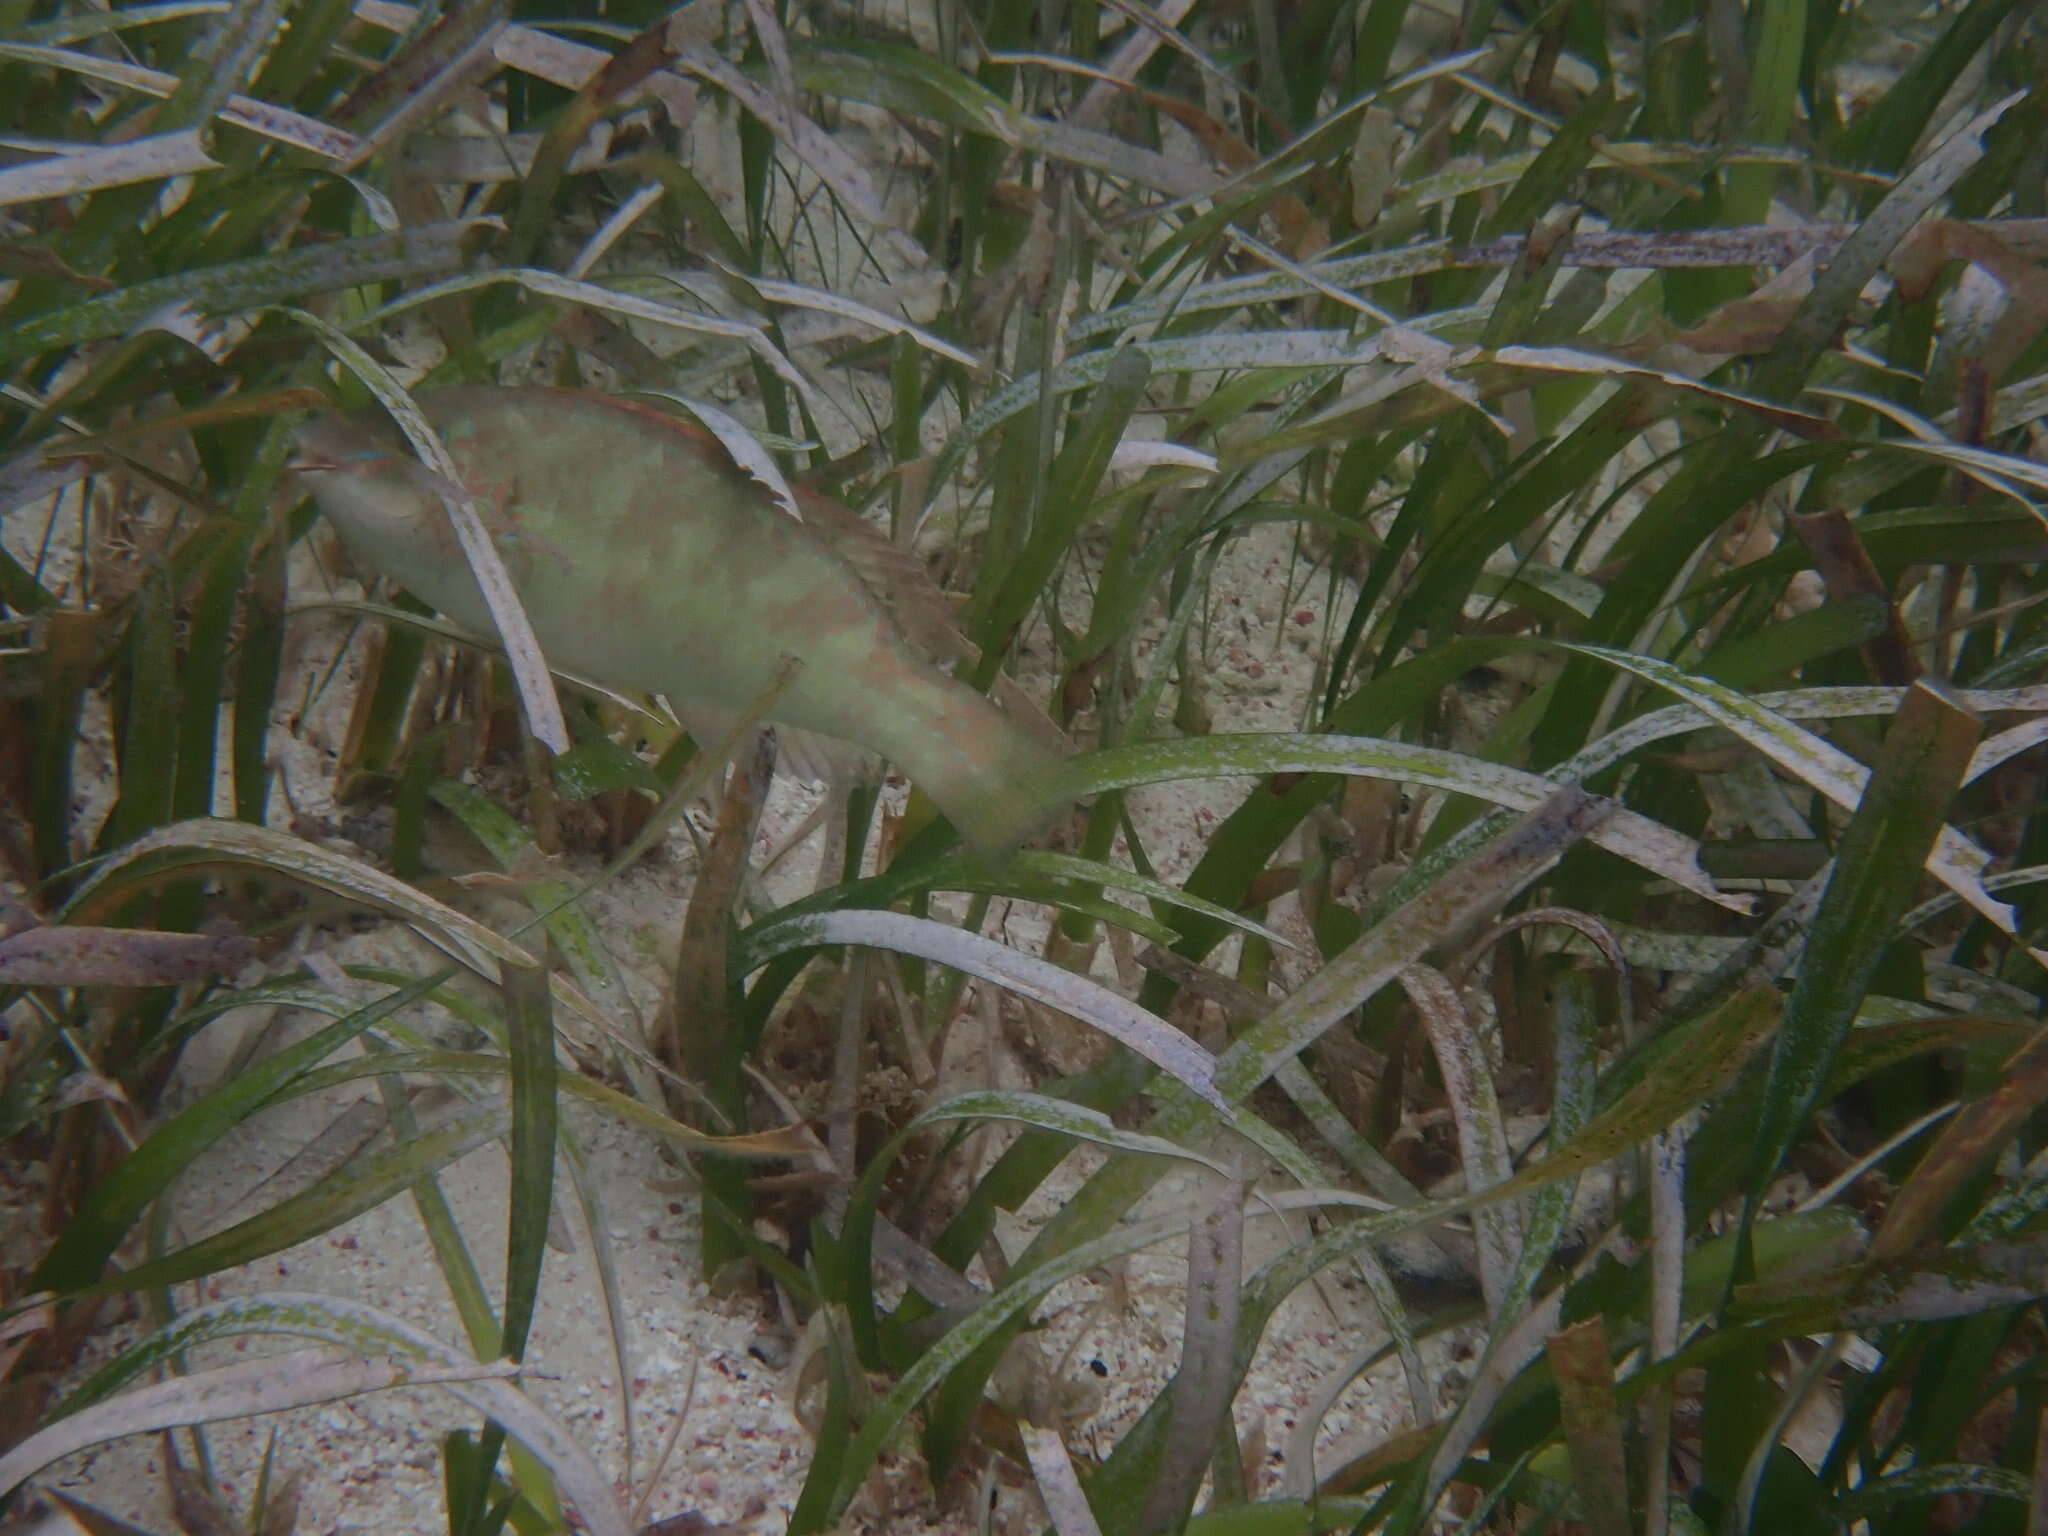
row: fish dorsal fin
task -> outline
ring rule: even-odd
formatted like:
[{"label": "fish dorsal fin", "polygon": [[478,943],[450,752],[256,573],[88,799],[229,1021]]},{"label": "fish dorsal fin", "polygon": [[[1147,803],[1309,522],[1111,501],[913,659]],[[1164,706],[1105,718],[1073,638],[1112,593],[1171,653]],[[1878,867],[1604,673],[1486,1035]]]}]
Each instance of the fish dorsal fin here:
[{"label": "fish dorsal fin", "polygon": [[[842,504],[799,489],[796,494],[807,526],[820,535],[851,568],[908,639],[941,664],[957,671],[979,661],[980,651],[959,628],[953,603],[910,548],[898,544]],[[1000,707],[1052,749],[1071,752],[1074,743],[1035,701],[1008,674],[998,674],[991,693]]]},{"label": "fish dorsal fin", "polygon": [[798,504],[774,459],[742,422],[706,402],[685,396],[664,394],[663,398],[685,407],[695,418],[697,423],[716,440],[737,468],[744,473],[775,507],[797,521],[804,520]]},{"label": "fish dorsal fin", "polygon": [[975,649],[958,628],[952,604],[912,550],[898,544],[845,506],[822,496],[798,490],[797,497],[803,520],[855,573],[869,593],[913,643],[943,665],[969,660]]}]

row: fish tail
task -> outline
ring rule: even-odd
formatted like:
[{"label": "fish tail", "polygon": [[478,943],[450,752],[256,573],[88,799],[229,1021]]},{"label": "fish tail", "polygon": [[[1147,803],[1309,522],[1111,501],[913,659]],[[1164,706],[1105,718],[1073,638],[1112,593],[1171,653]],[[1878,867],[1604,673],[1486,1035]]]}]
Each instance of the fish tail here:
[{"label": "fish tail", "polygon": [[889,748],[889,754],[930,797],[972,847],[987,854],[1011,849],[1045,828],[1063,802],[1074,798],[1067,759],[1019,722],[964,685],[948,681],[936,712],[926,717]]}]

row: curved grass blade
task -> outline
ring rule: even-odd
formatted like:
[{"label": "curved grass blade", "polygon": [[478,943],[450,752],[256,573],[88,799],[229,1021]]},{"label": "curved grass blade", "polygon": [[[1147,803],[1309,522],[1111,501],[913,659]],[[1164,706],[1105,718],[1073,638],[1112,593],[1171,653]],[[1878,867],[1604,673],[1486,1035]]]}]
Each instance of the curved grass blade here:
[{"label": "curved grass blade", "polygon": [[1883,949],[1920,876],[1977,744],[1979,722],[1924,682],[1910,689],[1842,838],[1772,1054],[1747,1182],[1745,1223],[1753,1219],[1765,1189],[1809,1112],[1816,1106],[1853,1019],[1870,987]]},{"label": "curved grass blade", "polygon": [[[1136,743],[1101,750],[1071,763],[1077,794],[1203,777],[1247,777],[1289,773],[1331,773],[1422,784],[1461,793],[1518,811],[1533,811],[1560,789],[1553,779],[1446,750],[1359,736],[1262,733]],[[1719,893],[1697,863],[1697,843],[1624,807],[1614,806],[1588,826],[1588,840],[1719,905],[1747,911],[1747,901]]]},{"label": "curved grass blade", "polygon": [[0,170],[0,206],[79,195],[101,189],[221,170],[223,166],[208,154],[199,130],[188,128]]},{"label": "curved grass blade", "polygon": [[[800,1126],[723,1136],[697,1131],[607,1084],[576,1074],[558,1077],[559,1088],[617,1120],[691,1150],[727,1157],[760,1160],[807,1160],[814,1145]],[[511,1070],[505,1057],[491,1054],[432,1050],[387,1053],[342,1061],[304,1072],[265,1103],[273,1103],[373,1077],[411,1073],[429,1076],[503,1077]]]},{"label": "curved grass blade", "polygon": [[957,1095],[920,1113],[914,1124],[921,1127],[959,1120],[1008,1120],[1061,1134],[1086,1143],[1139,1156],[1191,1161],[1220,1176],[1229,1177],[1226,1165],[1178,1142],[1117,1126],[1109,1115],[1065,1099],[1012,1090],[984,1090]]},{"label": "curved grass blade", "polygon": [[792,387],[817,414],[836,409],[771,340],[761,325],[707,314],[628,290],[577,280],[538,268],[502,268],[477,271],[426,284],[355,320],[353,328],[365,330],[388,323],[398,315],[433,301],[510,284],[543,298],[584,306],[671,329],[715,336],[742,344],[752,356]]},{"label": "curved grass blade", "polygon": [[1923,1250],[1882,1263],[1861,1263],[1736,1287],[1730,1302],[1729,1315],[1747,1324],[1767,1323],[1774,1337],[1825,1329],[1858,1330],[1971,1316],[2035,1302],[2048,1292],[2048,1239],[2037,1235],[2010,1241],[1990,1241]]},{"label": "curved grass blade", "polygon": [[1176,1142],[1115,1126],[1106,1114],[1071,1102],[1028,1093],[991,1090],[957,1096],[925,1111],[881,1149],[865,1169],[848,1202],[848,1213],[840,1239],[847,1256],[844,1275],[847,1314],[856,1344],[864,1360],[881,1358],[872,1287],[872,1239],[878,1217],[876,1207],[887,1171],[910,1139],[923,1128],[960,1120],[1002,1119],[1147,1159],[1190,1160],[1225,1178],[1230,1175],[1226,1167]]},{"label": "curved grass blade", "polygon": [[[570,970],[595,1003],[622,1013],[632,1029],[630,1045],[645,1051],[644,1023],[613,957],[584,906],[576,899],[581,893],[569,879],[550,876],[525,883],[521,896],[538,916],[552,944],[568,962]],[[480,792],[455,780],[439,779],[429,786],[428,795],[458,818],[508,875],[530,871],[543,857],[526,831],[516,820]],[[652,1103],[656,1091],[636,1059],[628,1056],[623,1064]]]},{"label": "curved grass blade", "polygon": [[134,284],[43,316],[16,321],[0,332],[0,367],[15,364],[44,352],[124,336],[163,311],[182,305],[208,317],[244,313],[277,303],[386,281],[416,281],[461,267],[464,241],[478,221],[456,220],[396,232],[324,242],[298,250],[223,263]]},{"label": "curved grass blade", "polygon": [[1917,53],[1886,89],[1881,99],[1852,125],[1844,143],[1845,158],[1883,172],[1895,172],[1903,166],[1959,75],[1990,41],[2016,5],[2016,0],[1974,0],[1947,15],[1952,18],[1933,45]]},{"label": "curved grass blade", "polygon": [[[437,617],[379,603],[352,599],[322,598],[295,604],[282,616],[289,619],[316,613],[342,613],[367,618],[389,626],[497,656],[505,654],[499,639],[480,635]],[[674,729],[675,722],[661,713],[643,697],[616,690],[574,671],[550,669],[559,683],[623,711],[629,711],[664,729]]]},{"label": "curved grass blade", "polygon": [[768,303],[832,314],[889,335],[905,337],[923,350],[979,373],[989,366],[981,358],[904,319],[842,294],[751,274],[740,274],[725,266],[726,274],[744,283],[748,289]]},{"label": "curved grass blade", "polygon": [[506,1279],[500,1352],[516,1361],[523,1357],[539,1291],[553,1201],[557,1132],[557,1077],[551,988],[544,970],[508,970],[503,985],[507,1058],[510,1078],[510,1178],[508,1190]]},{"label": "curved grass blade", "polygon": [[245,1071],[155,1129],[80,1204],[31,1277],[34,1287],[70,1295],[93,1283],[138,1218],[199,1155],[331,1053],[399,1009],[429,994],[457,974],[451,967],[373,1001]]},{"label": "curved grass blade", "polygon": [[1213,1454],[1237,1388],[1234,1360],[1242,1287],[1244,1180],[1228,1179],[1190,1232],[1182,1360],[1168,1388],[1168,1426],[1164,1448],[1136,1527],[1142,1534],[1172,1529],[1185,1520]]},{"label": "curved grass blade", "polygon": [[[369,1304],[345,1297],[288,1292],[274,1292],[232,1299],[197,1309],[130,1347],[89,1378],[57,1409],[61,1415],[105,1400],[130,1381],[207,1341],[263,1334],[285,1334],[321,1339],[357,1353],[422,1363],[446,1371],[476,1369],[476,1363],[413,1324]],[[626,1536],[627,1526],[612,1493],[611,1483],[577,1439],[509,1382],[486,1378],[472,1381],[450,1380],[446,1388],[468,1405],[504,1426],[542,1462],[594,1531]]]},{"label": "curved grass blade", "polygon": [[[1281,1302],[1314,1275],[1359,1247],[1535,1191],[1608,1160],[1686,1112],[1729,1080],[1776,1021],[1776,994],[1759,987],[1702,1020],[1682,1058],[1683,1068],[1647,1081],[1591,1123],[1580,1137],[1489,1190],[1427,1202],[1348,1223],[1287,1251],[1247,1287],[1238,1358],[1244,1361]],[[837,1486],[817,1525],[791,1526],[793,1536],[824,1529],[858,1492],[873,1458],[920,1400],[1014,1323],[1026,1309],[1066,1279],[1154,1244],[1187,1227],[1185,1220],[1130,1223],[1105,1236],[1088,1238],[1034,1264],[1028,1251],[1002,1288],[914,1362],[863,1426],[839,1465]],[[863,1211],[870,1212],[888,1159],[880,1158],[862,1174],[867,1196],[850,1201],[846,1240],[854,1259],[861,1253]],[[1281,1194],[1270,1202],[1283,1210],[1296,1202]],[[849,1274],[857,1279],[864,1267],[854,1261]],[[1329,1203],[1322,1193],[1313,1194],[1314,1203]]]},{"label": "curved grass blade", "polygon": [[115,12],[61,16],[40,22],[10,27],[10,39],[15,42],[60,47],[119,31],[197,16],[225,14],[231,7],[227,0],[169,0],[165,3],[130,6]]},{"label": "curved grass blade", "polygon": [[[1512,1154],[1493,1076],[1479,1032],[1449,980],[1433,968],[1419,962],[1404,969],[1399,978],[1411,1006],[1422,1019],[1452,1113],[1467,1187],[1480,1189],[1504,1182],[1513,1174]],[[1475,1215],[1482,1289],[1490,1318],[1498,1322],[1508,1302],[1511,1280],[1526,1236],[1523,1214],[1515,1205],[1501,1205]]]},{"label": "curved grass blade", "polygon": [[1170,1024],[1102,986],[1065,969],[948,925],[893,912],[852,909],[803,915],[787,922],[749,957],[756,966],[790,950],[841,943],[865,944],[933,960],[992,982],[1073,1016],[1111,1036],[1154,1064],[1214,1108],[1229,1113],[1215,1086],[1216,1059]]},{"label": "curved grass blade", "polygon": [[[1856,807],[1864,791],[1869,772],[1838,748],[1767,709],[1741,693],[1657,659],[1600,646],[1571,643],[1562,648],[1641,676],[1688,701],[1783,769],[1847,810]],[[2018,937],[2014,910],[1985,891],[1981,876],[1991,856],[1946,825],[1938,831],[1927,870],[2009,936]],[[2048,952],[2027,951],[2048,967]]]},{"label": "curved grass blade", "polygon": [[1825,266],[1778,340],[1757,370],[1754,391],[1768,399],[1787,400],[1802,386],[1828,341],[1844,323],[1864,286],[1874,277],[1883,261],[1982,155],[1981,136],[2027,94],[2017,91],[1970,120],[1899,180]]},{"label": "curved grass blade", "polygon": [[1039,1494],[1051,1520],[1055,1536],[1101,1536],[1101,1532],[1059,1430],[1021,1421],[1018,1429]]},{"label": "curved grass blade", "polygon": [[67,1416],[27,1438],[0,1458],[0,1492],[12,1491],[21,1481],[66,1456],[126,1435],[275,1413],[402,1386],[443,1384],[504,1377],[507,1367],[473,1363],[416,1369],[387,1359],[369,1359],[325,1347],[179,1375]]},{"label": "curved grass blade", "polygon": [[1963,1108],[1926,1152],[1886,1212],[1871,1245],[1870,1259],[1874,1264],[1902,1257],[1921,1244],[1947,1236],[1938,1230],[1938,1221],[1967,1179],[1978,1173],[2013,1137],[2048,1096],[2048,1042],[2032,1040],[2000,1066],[1994,1090]]},{"label": "curved grass blade", "polygon": [[[1437,1220],[1543,1188],[1612,1159],[1671,1124],[1723,1089],[1777,1024],[1778,1000],[1773,990],[1760,987],[1741,993],[1685,1030],[1669,1070],[1642,1078],[1570,1142],[1491,1189],[1398,1211],[1397,1218]],[[1410,1522],[1421,1520],[1483,1432],[1495,1404],[1561,1321],[1562,1286],[1490,1343],[1483,1370],[1450,1423],[1439,1432],[1427,1462],[1399,1490],[1400,1508]],[[1246,1326],[1262,1328],[1282,1300],[1312,1276],[1362,1243],[1384,1235],[1393,1218],[1369,1217],[1330,1232],[1283,1255],[1254,1281]]]},{"label": "curved grass blade", "polygon": [[508,1132],[510,1113],[503,1104],[460,1115],[411,1139],[370,1154],[253,1217],[178,1250],[80,1289],[80,1294],[104,1294],[169,1285],[203,1277],[299,1244],[378,1206],[427,1175]]},{"label": "curved grass blade", "polygon": [[1104,1238],[1079,1245],[1066,1254],[1016,1277],[911,1364],[884,1400],[874,1407],[839,1460],[837,1481],[816,1505],[815,1523],[791,1520],[789,1536],[808,1536],[831,1528],[858,1491],[876,1454],[901,1427],[906,1417],[942,1379],[1017,1321],[1022,1313],[1060,1283],[1163,1241],[1186,1229],[1185,1220],[1164,1219],[1127,1225]]},{"label": "curved grass blade", "polygon": [[115,908],[145,886],[225,867],[241,872],[263,871],[383,912],[407,924],[474,971],[495,978],[498,961],[529,969],[536,963],[532,955],[471,918],[363,862],[271,828],[221,820],[199,819],[162,827],[133,840],[100,862],[59,914],[66,921],[80,921]]},{"label": "curved grass blade", "polygon": [[[1606,816],[1609,803],[1566,789],[1372,928],[1242,1034],[1217,1063],[1216,1088],[1234,1104],[1242,1104],[1262,1083],[1431,948],[1470,930],[1547,870]],[[1118,1160],[1095,1174],[1038,1232],[1017,1262],[1017,1270],[1029,1271],[1111,1226],[1156,1182],[1159,1170],[1134,1160]],[[1189,1094],[1168,1095],[1146,1129],[1174,1141],[1193,1138],[1211,1111]],[[963,1374],[947,1386],[948,1397],[935,1419],[942,1426],[980,1395],[981,1379]],[[1486,1199],[1515,1188],[1512,1181],[1486,1192]]]},{"label": "curved grass blade", "polygon": [[239,937],[60,924],[29,928],[0,939],[0,986],[107,986],[140,987],[170,985],[239,969],[255,952],[254,942]]},{"label": "curved grass blade", "polygon": [[1614,1399],[1614,1374],[1603,1320],[1597,1315],[1566,1327],[1546,1340],[1546,1349],[1560,1398],[1566,1443],[1570,1452],[1580,1505],[1585,1514],[1588,1536],[1630,1536],[1632,1529],[1625,1454]]}]

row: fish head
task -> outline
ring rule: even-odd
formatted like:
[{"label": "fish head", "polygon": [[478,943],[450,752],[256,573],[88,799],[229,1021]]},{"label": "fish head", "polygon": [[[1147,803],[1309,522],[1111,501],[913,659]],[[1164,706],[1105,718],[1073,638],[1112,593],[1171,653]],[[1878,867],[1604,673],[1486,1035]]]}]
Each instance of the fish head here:
[{"label": "fish head", "polygon": [[290,466],[358,559],[389,574],[432,602],[444,582],[436,577],[442,570],[466,568],[441,503],[445,494],[464,499],[467,494],[418,462],[404,442],[357,417],[323,413],[306,422],[296,434],[297,456]]},{"label": "fish head", "polygon": [[308,419],[296,430],[295,439],[300,455],[290,467],[301,473],[353,472],[373,467],[392,452],[393,445],[360,420],[332,412],[321,412]]},{"label": "fish head", "polygon": [[295,435],[300,455],[289,467],[302,477],[343,476],[395,486],[402,481],[429,495],[465,498],[468,493],[460,486],[437,475],[419,460],[395,432],[379,429],[361,418],[323,412],[304,423]]}]

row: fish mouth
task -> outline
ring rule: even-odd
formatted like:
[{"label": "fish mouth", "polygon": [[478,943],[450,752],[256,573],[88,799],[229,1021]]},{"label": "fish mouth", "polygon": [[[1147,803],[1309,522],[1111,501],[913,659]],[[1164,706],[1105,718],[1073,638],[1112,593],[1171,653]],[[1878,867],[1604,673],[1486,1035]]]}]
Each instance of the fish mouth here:
[{"label": "fish mouth", "polygon": [[467,502],[476,494],[458,481],[441,476],[408,453],[396,452],[381,446],[357,449],[325,450],[302,441],[294,458],[285,463],[285,471],[300,475],[336,474],[357,477],[370,472],[399,477],[430,497]]}]

